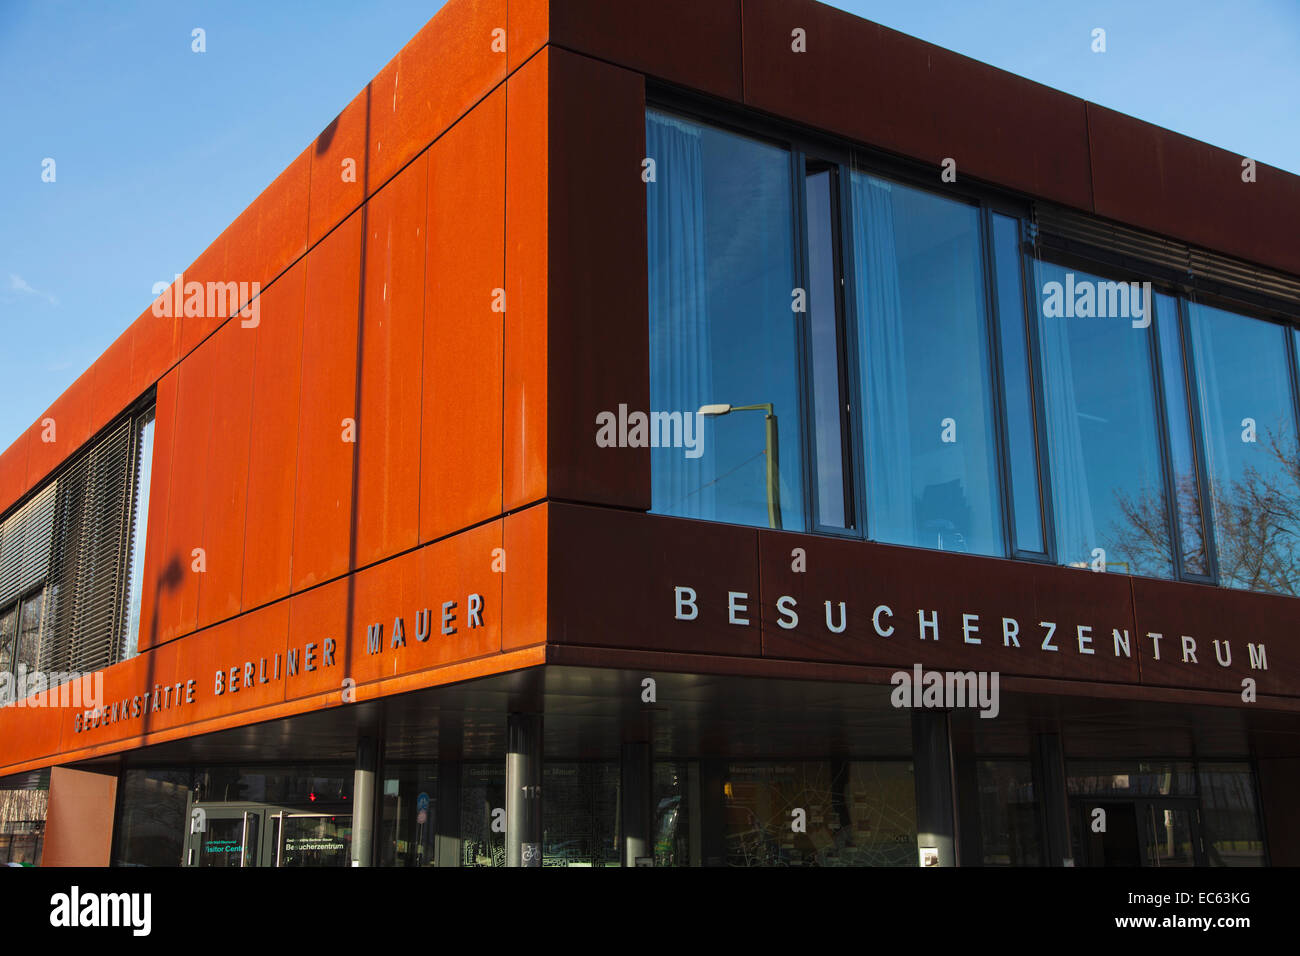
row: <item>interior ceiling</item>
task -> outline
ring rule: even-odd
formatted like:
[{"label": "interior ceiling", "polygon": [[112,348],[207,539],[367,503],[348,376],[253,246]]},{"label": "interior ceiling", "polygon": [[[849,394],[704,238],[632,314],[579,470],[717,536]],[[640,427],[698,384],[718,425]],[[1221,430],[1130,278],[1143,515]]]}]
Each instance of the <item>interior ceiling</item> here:
[{"label": "interior ceiling", "polygon": [[[546,666],[164,743],[126,755],[127,766],[183,766],[238,762],[353,762],[358,735],[383,734],[386,760],[500,759],[505,751],[506,716],[514,711],[544,714],[544,748],[548,759],[614,758],[622,741],[654,738],[656,757],[713,755],[748,758],[905,757],[911,753],[910,712],[889,706],[891,686],[683,674],[656,673],[656,702],[642,702],[642,671]],[[998,717],[986,720],[970,709],[953,712],[953,730],[959,746],[987,756],[1027,756],[1034,732],[1060,732],[1067,757],[1244,757],[1252,751],[1248,731],[1254,729],[1256,747],[1273,753],[1300,755],[1300,716],[1220,707],[1203,707],[1096,698],[1002,693]]]}]

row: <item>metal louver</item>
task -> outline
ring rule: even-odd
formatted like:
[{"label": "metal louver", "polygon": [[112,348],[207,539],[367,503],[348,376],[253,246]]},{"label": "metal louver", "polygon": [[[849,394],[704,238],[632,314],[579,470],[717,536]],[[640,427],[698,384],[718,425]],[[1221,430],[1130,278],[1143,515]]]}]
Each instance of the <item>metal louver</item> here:
[{"label": "metal louver", "polygon": [[57,478],[53,522],[53,534],[38,667],[44,671],[93,671],[115,663],[119,655],[118,638],[123,610],[133,471],[133,420],[127,417],[78,458]]},{"label": "metal louver", "polygon": [[1300,279],[1287,274],[1251,264],[1176,241],[1045,203],[1034,203],[1034,224],[1037,240],[1047,246],[1070,251],[1082,246],[1103,251],[1138,269],[1143,265],[1155,265],[1191,280],[1200,280],[1232,287],[1294,304],[1300,304]]},{"label": "metal louver", "polygon": [[50,562],[53,519],[56,496],[56,485],[52,483],[0,525],[0,607],[4,606],[41,582],[45,576]]}]

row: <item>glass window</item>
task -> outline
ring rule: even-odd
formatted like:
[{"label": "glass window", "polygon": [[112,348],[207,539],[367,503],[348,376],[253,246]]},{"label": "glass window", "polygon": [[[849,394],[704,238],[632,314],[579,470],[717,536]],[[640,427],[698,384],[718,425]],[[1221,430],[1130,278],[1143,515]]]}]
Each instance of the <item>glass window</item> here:
[{"label": "glass window", "polygon": [[1161,293],[1155,297],[1155,315],[1166,418],[1168,425],[1171,469],[1183,573],[1187,575],[1205,577],[1211,574],[1201,507],[1202,498],[1195,450],[1196,446],[1189,409],[1177,300]]},{"label": "glass window", "polygon": [[[659,513],[805,531],[794,259],[791,163],[788,151],[723,131],[647,111],[647,154],[655,160],[655,181],[647,185],[651,382],[651,411],[663,416],[651,422],[652,509]],[[673,413],[680,414],[681,432],[675,433]],[[695,414],[706,405],[713,414]]]},{"label": "glass window", "polygon": [[867,494],[868,534],[877,541],[999,556],[1004,553],[997,478],[978,208],[856,172],[852,176],[854,293],[863,390],[863,437],[868,468]]},{"label": "glass window", "polygon": [[1026,329],[1020,244],[1020,225],[1018,220],[999,214],[993,214],[994,264],[1007,436],[1015,549],[1026,552],[1046,553],[1040,494],[1040,471],[1036,437],[1034,399]]},{"label": "glass window", "polygon": [[1282,326],[1196,303],[1189,303],[1190,328],[1196,387],[1209,479],[1211,508],[1220,584],[1231,587],[1291,594],[1300,590],[1300,458],[1296,440],[1295,409],[1287,355],[1286,330]]},{"label": "glass window", "polygon": [[1247,764],[1202,764],[1199,769],[1205,845],[1210,866],[1263,866],[1265,862],[1264,842],[1256,805],[1253,773]]},{"label": "glass window", "polygon": [[850,470],[846,464],[852,458],[846,453],[845,400],[846,393],[841,366],[843,344],[840,330],[835,229],[834,172],[828,168],[810,170],[806,178],[810,350],[812,363],[814,441],[818,523],[826,527],[845,528],[854,526],[848,501]]},{"label": "glass window", "polygon": [[10,686],[7,679],[14,671],[15,640],[18,628],[18,606],[15,604],[0,611],[0,707],[8,705],[15,699],[16,690]]},{"label": "glass window", "polygon": [[977,762],[982,850],[982,864],[987,865],[1015,865],[1036,866],[1042,863],[1039,824],[1030,762],[1021,760],[986,760]]},{"label": "glass window", "polygon": [[543,769],[543,866],[614,867],[621,865],[617,836],[620,786],[620,768],[617,762],[546,762]]},{"label": "glass window", "polygon": [[137,655],[143,585],[143,575],[148,519],[154,438],[155,411],[152,407],[137,423],[134,499],[131,514],[131,534],[128,557],[127,620],[122,642],[122,660]]},{"label": "glass window", "polygon": [[1151,328],[1131,317],[1130,286],[1037,259],[1034,266],[1044,396],[1058,562],[1075,567],[1094,567],[1154,577],[1173,577],[1173,560],[1165,500],[1162,447],[1158,430],[1151,360]]},{"label": "glass window", "polygon": [[[724,827],[727,864],[733,866],[812,865],[821,866],[917,866],[915,798],[912,764],[904,761],[808,761],[793,763],[758,762],[728,765],[724,789]],[[791,809],[807,810],[806,832],[794,833],[790,827]]]}]

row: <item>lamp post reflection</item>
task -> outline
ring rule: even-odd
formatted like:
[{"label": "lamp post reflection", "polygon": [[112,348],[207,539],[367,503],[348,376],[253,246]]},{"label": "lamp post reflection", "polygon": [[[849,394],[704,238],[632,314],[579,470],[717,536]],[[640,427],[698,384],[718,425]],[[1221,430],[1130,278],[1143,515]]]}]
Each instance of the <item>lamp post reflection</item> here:
[{"label": "lamp post reflection", "polygon": [[773,403],[761,403],[752,405],[736,406],[725,404],[713,404],[701,406],[698,413],[704,416],[720,416],[735,411],[757,410],[765,412],[766,438],[766,488],[770,527],[776,529],[782,528],[780,502],[778,425]]}]

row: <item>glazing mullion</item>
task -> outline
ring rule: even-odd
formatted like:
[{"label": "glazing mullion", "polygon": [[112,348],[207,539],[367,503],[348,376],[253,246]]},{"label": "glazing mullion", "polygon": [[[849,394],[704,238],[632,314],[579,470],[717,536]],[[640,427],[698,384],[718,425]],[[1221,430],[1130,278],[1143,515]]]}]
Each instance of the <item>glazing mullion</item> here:
[{"label": "glazing mullion", "polygon": [[1192,441],[1198,487],[1198,496],[1202,519],[1202,530],[1210,583],[1218,584],[1219,571],[1214,513],[1207,466],[1208,458],[1201,416],[1200,393],[1190,331],[1190,317],[1187,299],[1179,295],[1177,299],[1178,313],[1178,329],[1181,341],[1189,410],[1192,430]]}]

